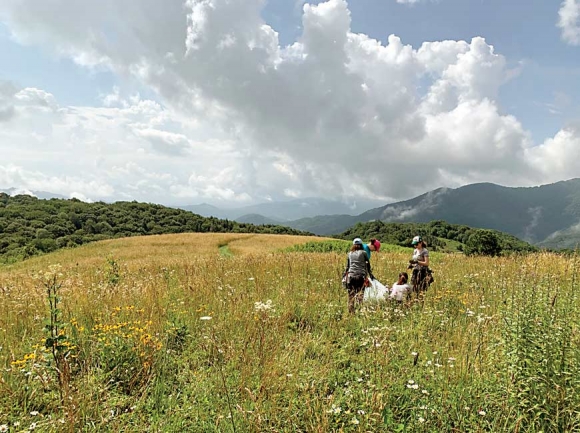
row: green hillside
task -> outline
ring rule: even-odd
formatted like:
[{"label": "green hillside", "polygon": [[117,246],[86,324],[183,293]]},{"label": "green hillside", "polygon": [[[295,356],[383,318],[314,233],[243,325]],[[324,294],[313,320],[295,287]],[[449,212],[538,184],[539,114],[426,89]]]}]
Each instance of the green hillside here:
[{"label": "green hillside", "polygon": [[[409,247],[411,239],[416,235],[421,235],[430,249],[448,252],[466,251],[467,246],[474,235],[489,231],[463,225],[453,224],[438,220],[427,223],[386,223],[379,221],[375,221],[367,223],[359,223],[335,237],[342,239],[351,239],[359,237],[366,241],[376,237],[383,243]],[[538,248],[509,234],[496,231],[491,231],[496,237],[502,252],[526,252],[537,251]]]},{"label": "green hillside", "polygon": [[70,200],[56,199],[44,200],[25,195],[11,196],[0,192],[0,262],[12,262],[66,247],[73,247],[90,242],[113,238],[146,235],[191,232],[288,234],[299,235],[307,234],[291,228],[274,225],[262,225],[258,226],[210,217],[203,217],[184,210],[165,207],[160,205],[132,202],[119,202],[108,204],[102,202],[94,203],[85,203],[75,199]]}]

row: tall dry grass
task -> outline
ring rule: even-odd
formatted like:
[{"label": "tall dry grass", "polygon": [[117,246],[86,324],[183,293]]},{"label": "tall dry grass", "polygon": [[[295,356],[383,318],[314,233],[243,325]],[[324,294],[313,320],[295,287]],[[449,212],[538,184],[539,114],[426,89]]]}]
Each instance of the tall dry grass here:
[{"label": "tall dry grass", "polygon": [[[346,296],[339,282],[346,258],[340,254],[284,253],[280,249],[313,239],[285,236],[196,234],[145,237],[108,241],[43,257],[0,270],[0,360],[1,367],[0,424],[16,430],[33,426],[44,431],[397,431],[574,431],[578,426],[580,352],[578,346],[577,259],[548,254],[494,258],[468,258],[458,255],[432,255],[436,281],[423,301],[404,306],[391,304],[365,305],[354,317],[346,313]],[[43,280],[48,272],[61,273],[60,303],[66,336],[71,348],[67,360],[70,371],[65,384],[58,380],[52,356],[43,348],[47,334],[43,327],[49,312]],[[374,276],[391,285],[408,261],[407,253],[373,254]],[[234,257],[221,257],[218,249],[226,244]]]}]

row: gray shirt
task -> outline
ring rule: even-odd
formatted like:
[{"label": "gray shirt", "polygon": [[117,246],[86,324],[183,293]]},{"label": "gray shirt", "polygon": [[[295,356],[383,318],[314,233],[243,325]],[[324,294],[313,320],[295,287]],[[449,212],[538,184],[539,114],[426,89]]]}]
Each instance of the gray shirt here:
[{"label": "gray shirt", "polygon": [[[425,257],[429,257],[429,251],[425,248],[424,248],[420,251],[417,249],[414,250],[413,255],[413,260],[416,260],[425,261]],[[414,267],[417,269],[425,268],[427,267],[418,264]]]},{"label": "gray shirt", "polygon": [[348,253],[348,272],[349,276],[354,277],[366,277],[368,272],[367,261],[368,263],[368,257],[364,250],[357,250]]}]

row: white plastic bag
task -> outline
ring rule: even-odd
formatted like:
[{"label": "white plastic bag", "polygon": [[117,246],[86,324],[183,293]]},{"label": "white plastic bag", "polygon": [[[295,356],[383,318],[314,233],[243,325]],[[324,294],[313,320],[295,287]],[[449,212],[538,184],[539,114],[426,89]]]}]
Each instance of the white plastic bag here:
[{"label": "white plastic bag", "polygon": [[377,280],[377,279],[369,280],[371,284],[367,287],[365,289],[363,297],[363,301],[378,301],[387,300],[389,293],[389,289]]}]

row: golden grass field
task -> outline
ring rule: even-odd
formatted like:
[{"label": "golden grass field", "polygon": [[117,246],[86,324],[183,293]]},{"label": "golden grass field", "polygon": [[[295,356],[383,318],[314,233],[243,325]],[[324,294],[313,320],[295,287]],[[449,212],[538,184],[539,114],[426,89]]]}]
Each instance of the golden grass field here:
[{"label": "golden grass field", "polygon": [[[0,267],[0,431],[41,431],[270,432],[517,431],[577,431],[580,427],[580,367],[577,257],[544,253],[493,258],[432,253],[431,259],[436,281],[422,302],[367,304],[353,316],[346,312],[346,294],[339,281],[346,257],[342,254],[283,252],[289,246],[323,238],[244,234],[177,234],[109,240]],[[410,251],[372,254],[374,276],[390,286],[407,264]],[[60,351],[44,348],[53,333]],[[50,322],[49,300],[59,300]],[[49,288],[59,293],[51,299]]]}]

